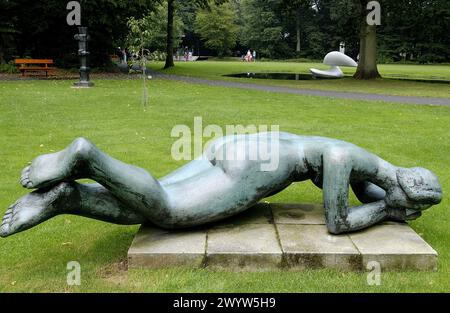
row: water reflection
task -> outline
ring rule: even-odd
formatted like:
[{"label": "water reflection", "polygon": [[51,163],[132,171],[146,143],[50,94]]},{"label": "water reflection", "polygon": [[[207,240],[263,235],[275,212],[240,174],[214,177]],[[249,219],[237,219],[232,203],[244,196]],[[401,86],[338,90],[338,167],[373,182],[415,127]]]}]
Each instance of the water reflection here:
[{"label": "water reflection", "polygon": [[[303,80],[316,80],[333,79],[337,78],[317,78],[309,73],[278,73],[262,72],[260,73],[248,72],[246,73],[241,73],[222,75],[227,77],[246,78],[264,79],[285,80],[294,80],[298,81]],[[388,74],[383,76],[383,80],[396,80],[411,81],[420,82],[435,83],[450,84],[450,81],[444,78],[440,77],[430,77],[430,79],[409,77],[401,75]],[[349,78],[352,76],[345,76],[345,78]]]}]

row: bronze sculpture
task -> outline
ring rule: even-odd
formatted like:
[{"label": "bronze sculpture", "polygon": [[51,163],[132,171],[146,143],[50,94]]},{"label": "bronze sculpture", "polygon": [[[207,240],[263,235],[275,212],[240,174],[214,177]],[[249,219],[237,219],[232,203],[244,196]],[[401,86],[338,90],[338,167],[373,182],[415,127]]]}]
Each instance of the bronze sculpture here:
[{"label": "bronze sculpture", "polygon": [[[6,211],[0,230],[0,236],[5,237],[32,227],[58,214],[74,214],[120,224],[138,224],[149,222],[164,228],[183,228],[216,221],[243,211],[263,198],[277,193],[296,181],[312,180],[315,185],[323,189],[326,223],[330,233],[337,234],[362,229],[382,221],[391,219],[403,221],[419,217],[422,211],[441,201],[442,191],[437,177],[431,172],[423,168],[405,168],[397,167],[369,152],[353,144],[335,139],[310,136],[302,136],[279,132],[278,166],[272,170],[261,170],[261,161],[248,159],[234,160],[219,157],[225,150],[249,154],[249,144],[256,141],[271,145],[266,139],[267,133],[224,137],[212,143],[203,155],[159,180],[143,169],[126,164],[107,155],[86,139],[78,138],[62,151],[37,157],[22,173],[21,183],[24,187],[36,190],[21,198]],[[363,204],[355,207],[348,207],[349,185]],[[82,184],[74,181],[83,178],[95,179],[96,184]]]}]

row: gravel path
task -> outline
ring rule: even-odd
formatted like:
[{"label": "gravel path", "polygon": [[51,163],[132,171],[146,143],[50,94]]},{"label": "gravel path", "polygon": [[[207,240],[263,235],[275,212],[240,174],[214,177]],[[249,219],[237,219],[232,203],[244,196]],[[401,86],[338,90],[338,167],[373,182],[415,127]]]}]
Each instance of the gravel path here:
[{"label": "gravel path", "polygon": [[400,103],[409,104],[432,105],[445,106],[450,107],[450,98],[421,97],[413,96],[397,96],[378,94],[333,91],[304,89],[285,87],[256,84],[250,83],[215,80],[166,74],[156,73],[151,73],[155,79],[164,79],[213,86],[228,87],[244,89],[267,91],[271,92],[295,94],[340,98],[349,99],[353,99],[371,101],[379,101]]}]

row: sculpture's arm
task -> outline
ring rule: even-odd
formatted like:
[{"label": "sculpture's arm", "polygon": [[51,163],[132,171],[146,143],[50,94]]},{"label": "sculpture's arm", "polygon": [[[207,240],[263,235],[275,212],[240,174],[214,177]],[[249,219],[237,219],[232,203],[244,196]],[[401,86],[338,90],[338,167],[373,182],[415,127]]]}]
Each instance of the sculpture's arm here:
[{"label": "sculpture's arm", "polygon": [[359,182],[351,182],[351,186],[353,191],[360,202],[365,203],[369,203],[377,201],[382,200],[385,198],[386,194],[385,190],[378,186],[370,182],[366,181],[363,181]]},{"label": "sculpture's arm", "polygon": [[399,191],[397,176],[397,168],[388,162],[370,153],[358,153],[353,155],[353,171],[358,175],[351,175],[357,177],[361,175],[367,179],[362,181],[355,180],[351,181],[352,188],[359,200],[363,203],[370,203],[382,200],[385,202],[386,219],[397,221],[404,221],[418,218],[422,214],[418,210],[408,210],[404,207],[392,202],[389,198]]},{"label": "sculpture's arm", "polygon": [[384,220],[388,218],[389,211],[384,200],[377,201],[361,205],[348,208],[348,213],[347,217],[348,229],[345,231],[354,231],[368,227]]},{"label": "sculpture's arm", "polygon": [[353,167],[352,159],[345,150],[336,149],[329,151],[323,155],[323,192],[326,220],[328,230],[332,233],[336,234],[361,229],[372,225],[383,220],[387,217],[386,203],[382,200],[349,208],[348,205],[348,197],[350,177]]}]

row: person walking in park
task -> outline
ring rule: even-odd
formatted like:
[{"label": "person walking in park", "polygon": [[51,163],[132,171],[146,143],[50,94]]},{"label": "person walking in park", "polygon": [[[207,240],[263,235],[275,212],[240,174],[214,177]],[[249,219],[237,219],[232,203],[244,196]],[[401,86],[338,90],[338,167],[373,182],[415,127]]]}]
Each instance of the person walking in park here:
[{"label": "person walking in park", "polygon": [[247,62],[251,62],[252,60],[252,54],[250,50],[250,48],[247,52],[246,56],[245,57],[245,61]]},{"label": "person walking in park", "polygon": [[186,62],[187,62],[189,58],[189,51],[187,46],[186,45],[184,52],[185,63]]}]

